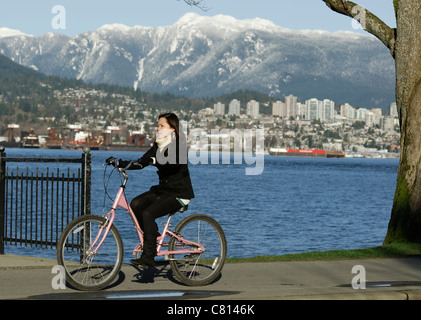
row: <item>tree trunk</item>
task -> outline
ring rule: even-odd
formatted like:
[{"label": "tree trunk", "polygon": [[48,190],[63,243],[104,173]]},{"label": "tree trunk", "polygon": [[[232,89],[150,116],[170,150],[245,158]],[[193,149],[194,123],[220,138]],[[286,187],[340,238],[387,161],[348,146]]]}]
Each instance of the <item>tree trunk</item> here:
[{"label": "tree trunk", "polygon": [[396,100],[400,114],[401,130],[401,155],[398,173],[397,184],[390,222],[384,243],[399,242],[421,242],[421,113],[421,0],[400,0],[396,2],[397,26],[395,50],[396,76]]},{"label": "tree trunk", "polygon": [[352,1],[338,0],[323,0],[330,9],[339,13],[353,18],[359,21],[364,29],[375,36],[386,45],[395,59],[396,69],[396,100],[399,114],[401,129],[401,155],[398,173],[397,183],[392,211],[387,234],[383,244],[394,242],[421,242],[421,0],[393,0],[397,21],[397,29],[392,29],[372,13]]}]

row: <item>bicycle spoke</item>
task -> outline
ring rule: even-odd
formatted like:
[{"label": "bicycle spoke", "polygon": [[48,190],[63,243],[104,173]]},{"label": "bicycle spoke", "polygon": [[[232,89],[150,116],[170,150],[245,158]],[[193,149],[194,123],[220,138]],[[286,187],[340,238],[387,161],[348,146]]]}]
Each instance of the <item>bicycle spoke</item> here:
[{"label": "bicycle spoke", "polygon": [[66,273],[66,280],[73,286],[82,290],[97,290],[105,287],[110,284],[118,273],[121,267],[123,255],[123,246],[121,238],[116,228],[112,226],[108,234],[104,233],[107,222],[103,217],[87,215],[76,219],[67,226],[59,240],[57,251],[59,263],[64,266]]},{"label": "bicycle spoke", "polygon": [[[194,215],[184,219],[176,228],[175,232],[182,234],[184,239],[194,241],[205,248],[204,252],[198,253],[171,255],[170,263],[173,270],[181,281],[188,285],[204,285],[210,283],[219,275],[225,261],[226,255],[226,243],[225,236],[222,229],[214,219],[204,215]],[[177,250],[177,243],[173,238],[169,246],[170,251]],[[186,248],[192,251],[196,251],[200,247],[194,246],[188,246],[186,241]]]}]

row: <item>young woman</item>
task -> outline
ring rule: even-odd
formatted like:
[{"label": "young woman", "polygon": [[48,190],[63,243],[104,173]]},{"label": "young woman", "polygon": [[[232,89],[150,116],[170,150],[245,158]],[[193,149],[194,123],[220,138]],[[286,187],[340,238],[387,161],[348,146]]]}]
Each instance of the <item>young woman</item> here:
[{"label": "young woman", "polygon": [[[159,236],[158,229],[155,219],[176,211],[188,204],[194,195],[187,163],[187,151],[186,140],[180,126],[178,117],[172,113],[166,113],[159,116],[157,131],[157,139],[153,145],[138,161],[138,168],[140,169],[152,164],[158,169],[157,173],[159,177],[159,184],[151,187],[150,190],[138,196],[131,201],[130,205],[134,212],[141,228],[144,232],[144,246],[142,256],[138,259],[131,260],[132,263],[138,266],[149,267],[155,267],[154,257],[156,256],[156,238]],[[107,162],[113,162],[120,167],[124,167],[128,165],[129,161],[120,161],[116,162],[114,158],[108,158]]]}]

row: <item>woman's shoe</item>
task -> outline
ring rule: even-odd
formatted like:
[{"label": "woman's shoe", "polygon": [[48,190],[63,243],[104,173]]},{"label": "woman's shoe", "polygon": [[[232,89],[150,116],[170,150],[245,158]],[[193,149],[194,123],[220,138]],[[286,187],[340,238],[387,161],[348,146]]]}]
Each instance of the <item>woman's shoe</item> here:
[{"label": "woman's shoe", "polygon": [[133,259],[129,261],[134,265],[138,267],[154,268],[155,266],[155,262],[153,258],[145,258],[142,256],[138,259]]}]

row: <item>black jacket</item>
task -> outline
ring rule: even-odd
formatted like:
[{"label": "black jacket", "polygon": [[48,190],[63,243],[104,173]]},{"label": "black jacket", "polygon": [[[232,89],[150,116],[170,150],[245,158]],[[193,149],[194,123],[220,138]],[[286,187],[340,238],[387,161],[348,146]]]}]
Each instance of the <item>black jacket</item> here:
[{"label": "black jacket", "polygon": [[159,195],[165,193],[173,195],[178,198],[186,199],[190,199],[194,198],[194,194],[187,163],[187,149],[185,144],[180,146],[179,138],[172,142],[161,151],[156,143],[137,161],[144,167],[152,164],[151,158],[156,158],[154,165],[158,169],[157,173],[159,177],[159,185],[151,186],[151,191],[152,191]]}]

